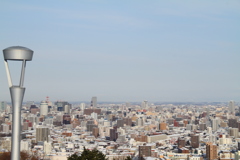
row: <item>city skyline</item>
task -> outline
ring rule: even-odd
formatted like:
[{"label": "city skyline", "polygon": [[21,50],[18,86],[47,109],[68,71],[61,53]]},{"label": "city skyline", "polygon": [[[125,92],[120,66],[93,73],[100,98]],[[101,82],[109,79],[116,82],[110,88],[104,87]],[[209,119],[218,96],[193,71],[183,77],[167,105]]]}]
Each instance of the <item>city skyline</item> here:
[{"label": "city skyline", "polygon": [[[25,85],[27,89],[25,94],[24,101],[43,101],[47,95],[51,101],[63,100],[68,101],[90,101],[91,97],[96,96],[101,101],[141,102],[145,100],[152,102],[209,102],[213,101],[217,102],[240,101],[240,77],[238,73],[240,66],[238,61],[240,57],[240,20],[239,1],[211,1],[186,1],[182,2],[176,1],[167,2],[159,1],[146,2],[142,1],[119,2],[105,1],[55,1],[44,3],[44,1],[38,2],[27,1],[23,2],[13,1],[0,2],[2,7],[0,13],[3,24],[0,31],[0,46],[1,50],[11,46],[23,46],[34,50],[34,56],[33,61],[27,64]],[[0,69],[0,101],[11,101],[7,84],[7,80],[2,56],[2,65]],[[19,81],[19,77],[12,73],[13,81]],[[10,69],[14,74],[16,66],[12,67],[10,62]]]}]

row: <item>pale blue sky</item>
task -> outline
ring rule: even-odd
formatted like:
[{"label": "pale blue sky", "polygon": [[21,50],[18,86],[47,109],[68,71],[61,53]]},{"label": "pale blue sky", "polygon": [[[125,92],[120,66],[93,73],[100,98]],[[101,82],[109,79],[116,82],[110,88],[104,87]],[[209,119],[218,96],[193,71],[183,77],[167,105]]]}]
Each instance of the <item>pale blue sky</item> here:
[{"label": "pale blue sky", "polygon": [[[97,96],[99,101],[140,101],[144,100],[155,101],[227,101],[231,100],[240,101],[240,0],[215,0],[211,1],[205,0],[194,1],[190,0],[182,1],[177,0],[167,1],[154,0],[148,1],[134,0],[130,1],[72,0],[34,1],[30,0],[22,1],[6,1],[0,1],[0,18],[1,22],[0,37],[0,46],[1,50],[10,46],[18,45],[27,47],[34,50],[33,61],[27,63],[25,81],[26,91],[24,101],[32,100],[37,101],[43,100],[48,95],[52,101],[58,100],[75,101],[90,101],[92,96]],[[0,100],[10,100],[6,74],[2,57],[2,64],[0,68]],[[20,78],[13,76],[15,83]],[[14,72],[15,63],[11,63]]]}]

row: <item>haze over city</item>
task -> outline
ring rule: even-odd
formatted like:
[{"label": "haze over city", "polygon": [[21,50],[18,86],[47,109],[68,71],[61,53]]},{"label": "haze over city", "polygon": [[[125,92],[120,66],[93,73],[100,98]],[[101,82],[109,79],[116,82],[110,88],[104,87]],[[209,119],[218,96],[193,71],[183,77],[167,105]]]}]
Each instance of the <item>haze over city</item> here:
[{"label": "haze over city", "polygon": [[[1,1],[0,20],[1,18],[0,46],[2,50],[10,46],[26,46],[34,51],[33,61],[27,63],[25,83],[26,89],[24,101],[42,101],[48,95],[51,101],[61,100],[72,101],[90,101],[91,96],[97,96],[99,101],[142,101],[146,99],[151,102],[172,101],[185,102],[216,101],[225,102],[231,100],[240,101],[240,62],[240,1],[235,0],[229,1],[222,0],[214,1],[144,1],[135,0],[131,1],[65,1],[60,0],[56,1]],[[10,97],[5,70],[2,57],[2,64],[0,68],[0,94],[1,100],[10,101]],[[14,62],[11,69],[13,81],[18,82],[20,77],[15,74],[16,63]]]}]

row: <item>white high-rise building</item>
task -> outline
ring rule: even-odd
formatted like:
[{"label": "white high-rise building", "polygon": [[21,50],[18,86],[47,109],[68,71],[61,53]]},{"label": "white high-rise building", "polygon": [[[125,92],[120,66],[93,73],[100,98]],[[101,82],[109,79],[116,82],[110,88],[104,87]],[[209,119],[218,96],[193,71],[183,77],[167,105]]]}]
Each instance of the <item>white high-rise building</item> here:
[{"label": "white high-rise building", "polygon": [[111,121],[104,120],[103,125],[103,126],[108,127],[112,126],[111,125]]},{"label": "white high-rise building", "polygon": [[58,121],[62,121],[63,117],[62,113],[61,112],[56,115],[56,120]]},{"label": "white high-rise building", "polygon": [[234,113],[235,111],[235,103],[232,99],[230,102],[229,100],[229,111],[230,113]]},{"label": "white high-rise building", "polygon": [[40,115],[47,115],[48,113],[48,103],[46,101],[42,101],[40,104]]},{"label": "white high-rise building", "polygon": [[12,113],[12,110],[10,106],[8,104],[6,107],[6,113]]},{"label": "white high-rise building", "polygon": [[38,119],[36,115],[32,114],[29,114],[27,118],[27,119],[33,123],[38,123]]},{"label": "white high-rise building", "polygon": [[11,151],[11,137],[3,137],[3,141],[2,139],[0,148],[2,149],[6,149],[7,151]]},{"label": "white high-rise building", "polygon": [[44,124],[49,125],[53,125],[53,118],[46,118]]},{"label": "white high-rise building", "polygon": [[83,112],[85,108],[85,103],[81,103],[80,106],[80,108]]},{"label": "white high-rise building", "polygon": [[7,104],[5,101],[1,101],[3,102],[0,102],[0,111],[2,112],[6,110]]},{"label": "white high-rise building", "polygon": [[144,118],[141,117],[137,119],[137,125],[140,126],[144,126],[145,122]]},{"label": "white high-rise building", "polygon": [[130,108],[130,102],[126,102],[126,107],[129,108]]},{"label": "white high-rise building", "polygon": [[192,124],[187,124],[186,126],[186,130],[192,130]]},{"label": "white high-rise building", "polygon": [[146,100],[142,102],[141,105],[142,108],[148,108],[148,101]]},{"label": "white high-rise building", "polygon": [[220,119],[216,118],[214,119],[212,119],[212,130],[214,131],[218,130],[220,122]]},{"label": "white high-rise building", "polygon": [[82,121],[81,124],[82,127],[86,127],[86,123],[88,123],[86,121]]},{"label": "white high-rise building", "polygon": [[105,137],[104,127],[103,126],[99,126],[99,136],[102,137],[100,138]]},{"label": "white high-rise building", "polygon": [[1,126],[3,130],[4,133],[9,133],[9,125],[7,124],[2,124]]},{"label": "white high-rise building", "polygon": [[120,127],[120,128],[117,129],[117,132],[121,134],[118,135],[125,135],[125,130]]},{"label": "white high-rise building", "polygon": [[96,108],[97,106],[97,97],[92,97],[91,103],[91,107]]},{"label": "white high-rise building", "polygon": [[233,138],[238,138],[238,128],[229,128],[229,135],[235,137]]},{"label": "white high-rise building", "polygon": [[192,130],[197,130],[198,129],[198,125],[194,125],[194,123],[192,126]]},{"label": "white high-rise building", "polygon": [[48,141],[49,139],[50,132],[49,128],[42,126],[38,126],[36,129],[36,139],[37,143],[39,141]]},{"label": "white high-rise building", "polygon": [[219,145],[228,144],[232,144],[232,138],[219,138]]},{"label": "white high-rise building", "polygon": [[69,105],[65,105],[64,108],[64,113],[65,113],[69,114],[70,112],[70,106]]},{"label": "white high-rise building", "polygon": [[118,143],[124,143],[126,140],[126,135],[119,135],[116,141]]},{"label": "white high-rise building", "polygon": [[29,142],[27,141],[21,140],[21,144],[19,145],[21,145],[20,149],[22,150],[20,151],[29,151]]},{"label": "white high-rise building", "polygon": [[10,113],[9,116],[9,120],[12,121],[12,113]]},{"label": "white high-rise building", "polygon": [[50,154],[52,149],[52,145],[51,142],[44,141],[44,152],[46,155]]},{"label": "white high-rise building", "polygon": [[208,134],[212,134],[212,127],[207,127],[207,132]]},{"label": "white high-rise building", "polygon": [[216,136],[211,134],[210,136],[209,134],[209,142],[216,143]]},{"label": "white high-rise building", "polygon": [[92,114],[91,112],[91,117],[96,120],[98,119],[98,114],[94,112]]}]

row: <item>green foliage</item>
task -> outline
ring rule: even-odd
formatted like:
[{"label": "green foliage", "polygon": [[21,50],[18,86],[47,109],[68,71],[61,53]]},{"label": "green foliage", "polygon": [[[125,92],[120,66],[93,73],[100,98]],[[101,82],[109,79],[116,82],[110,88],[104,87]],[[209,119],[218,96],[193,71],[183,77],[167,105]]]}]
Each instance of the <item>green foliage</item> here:
[{"label": "green foliage", "polygon": [[198,151],[197,148],[194,152],[194,154],[198,154]]},{"label": "green foliage", "polygon": [[131,160],[133,159],[129,156],[124,160]]},{"label": "green foliage", "polygon": [[84,146],[84,150],[80,156],[79,157],[76,153],[72,155],[69,157],[68,156],[68,160],[108,160],[104,157],[106,157],[103,153],[95,149],[91,151],[86,149],[85,148]]}]

